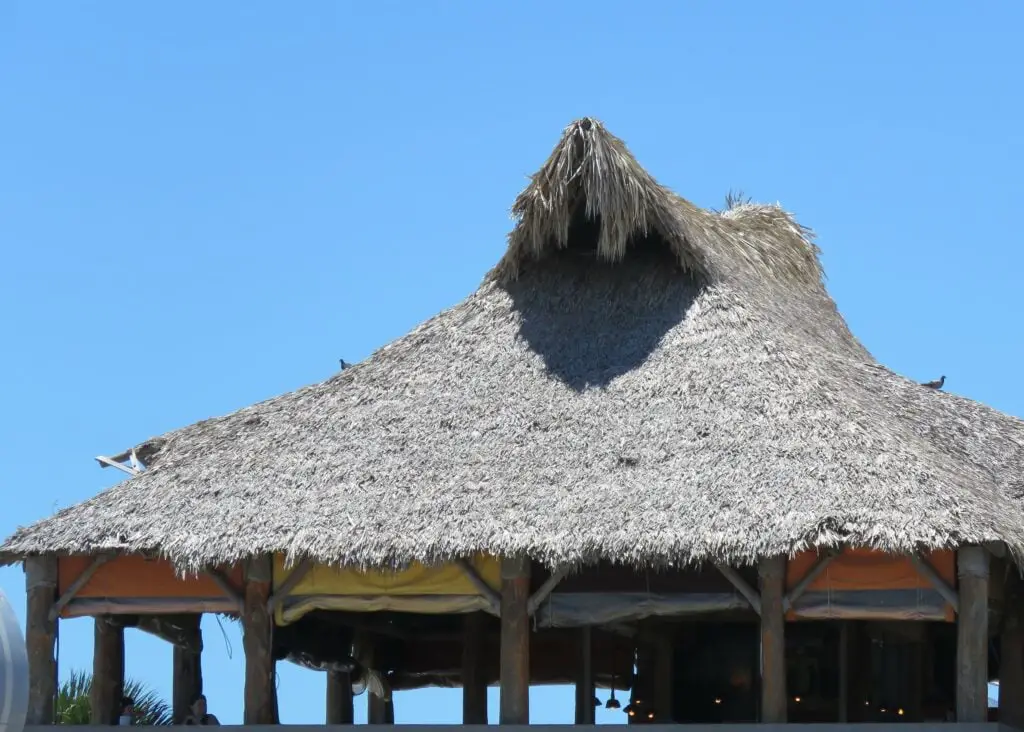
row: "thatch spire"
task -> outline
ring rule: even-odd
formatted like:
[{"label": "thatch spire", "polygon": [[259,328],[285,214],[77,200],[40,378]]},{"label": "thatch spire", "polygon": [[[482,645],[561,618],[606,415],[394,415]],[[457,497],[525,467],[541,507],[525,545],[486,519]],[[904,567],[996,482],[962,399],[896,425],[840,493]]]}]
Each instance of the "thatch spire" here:
[{"label": "thatch spire", "polygon": [[149,469],[89,501],[16,533],[0,549],[7,561],[32,553],[87,553],[108,550],[161,552],[186,569],[273,552],[361,566],[437,561],[479,553],[525,555],[559,566],[602,559],[634,563],[741,561],[808,548],[850,544],[903,552],[981,542],[1005,542],[1014,553],[1024,551],[1024,422],[965,399],[918,385],[879,366],[852,336],[823,287],[817,252],[808,232],[778,207],[741,203],[723,212],[703,211],[660,186],[598,122],[575,122],[512,208],[518,218],[506,255],[476,293],[364,360],[322,383],[146,441],[136,449]]},{"label": "thatch spire", "polygon": [[585,118],[569,124],[551,155],[511,207],[517,223],[509,236],[508,250],[493,273],[500,282],[515,279],[526,261],[539,259],[551,251],[569,247],[573,229],[591,222],[597,226],[597,237],[591,243],[597,258],[611,262],[622,261],[631,245],[655,236],[671,250],[681,267],[712,282],[730,278],[749,277],[793,283],[819,284],[822,274],[812,233],[779,207],[737,201],[722,213],[700,209],[660,185],[637,161],[624,144],[595,119]]}]

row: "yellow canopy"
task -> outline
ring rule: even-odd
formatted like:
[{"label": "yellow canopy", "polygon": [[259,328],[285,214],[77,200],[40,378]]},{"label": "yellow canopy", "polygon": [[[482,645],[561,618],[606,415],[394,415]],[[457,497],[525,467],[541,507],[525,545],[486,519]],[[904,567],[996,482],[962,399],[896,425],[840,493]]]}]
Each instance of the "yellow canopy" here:
[{"label": "yellow canopy", "polygon": [[[277,608],[275,620],[279,626],[293,622],[312,610],[393,611],[446,614],[489,609],[490,603],[458,563],[430,567],[416,563],[399,571],[362,571],[350,568],[317,564],[310,567]],[[500,562],[494,557],[478,556],[470,562],[482,580],[496,591],[500,589]],[[284,557],[277,554],[274,562],[273,583],[275,595],[296,568],[286,568]]]}]

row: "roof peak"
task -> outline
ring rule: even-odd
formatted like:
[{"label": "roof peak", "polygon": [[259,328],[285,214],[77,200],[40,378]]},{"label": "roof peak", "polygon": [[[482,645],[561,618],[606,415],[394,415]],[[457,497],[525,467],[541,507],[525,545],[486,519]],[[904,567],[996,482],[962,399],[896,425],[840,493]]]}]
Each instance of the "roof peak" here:
[{"label": "roof peak", "polygon": [[491,275],[499,281],[515,280],[526,262],[539,260],[552,252],[578,246],[592,250],[598,259],[613,263],[623,260],[630,248],[643,240],[658,239],[673,255],[682,268],[709,281],[739,278],[796,282],[820,287],[822,272],[812,234],[778,206],[743,202],[722,212],[701,209],[658,183],[633,156],[622,140],[611,134],[597,118],[585,117],[568,124],[553,152],[513,203],[512,214],[517,223],[509,235],[507,251]]}]

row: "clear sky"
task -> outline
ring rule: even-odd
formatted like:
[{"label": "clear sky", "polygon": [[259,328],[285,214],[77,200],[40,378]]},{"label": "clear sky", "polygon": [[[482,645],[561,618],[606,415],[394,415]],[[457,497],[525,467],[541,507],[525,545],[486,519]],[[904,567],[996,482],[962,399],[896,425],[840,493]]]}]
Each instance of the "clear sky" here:
[{"label": "clear sky", "polygon": [[[881,361],[917,380],[948,376],[947,389],[1024,416],[1021,382],[1024,251],[1020,225],[1024,136],[1022,4],[1009,2],[632,2],[440,2],[79,1],[9,0],[0,5],[0,383],[0,534],[86,498],[118,479],[92,461],[157,434],[328,377],[341,357],[354,362],[470,293],[502,252],[511,201],[573,118],[601,117],[658,179],[702,206],[719,206],[730,187],[785,206],[818,232],[832,292],[854,330]],[[238,629],[207,618],[205,668],[210,707],[225,723],[241,720],[243,661]],[[323,675],[281,665],[279,706],[285,723],[324,721]],[[127,673],[169,695],[172,663],[169,646],[129,631]],[[460,692],[430,690],[397,695],[397,721],[458,722]],[[91,668],[91,621],[62,623],[61,672]],[[533,721],[572,721],[571,689],[536,691]],[[24,575],[13,567],[0,571],[0,587],[23,613]]]}]

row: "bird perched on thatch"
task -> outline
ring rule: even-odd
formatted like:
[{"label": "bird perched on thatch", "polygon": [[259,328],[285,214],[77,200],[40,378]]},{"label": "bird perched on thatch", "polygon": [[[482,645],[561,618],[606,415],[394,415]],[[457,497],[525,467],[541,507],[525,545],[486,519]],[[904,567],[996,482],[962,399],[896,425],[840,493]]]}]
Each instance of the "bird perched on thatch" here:
[{"label": "bird perched on thatch", "polygon": [[340,369],[340,370],[344,370],[349,367],[350,363],[349,365],[344,359],[339,359]]},{"label": "bird perched on thatch", "polygon": [[927,388],[934,389],[938,390],[943,388],[946,376],[942,375],[939,379],[920,384]]}]

